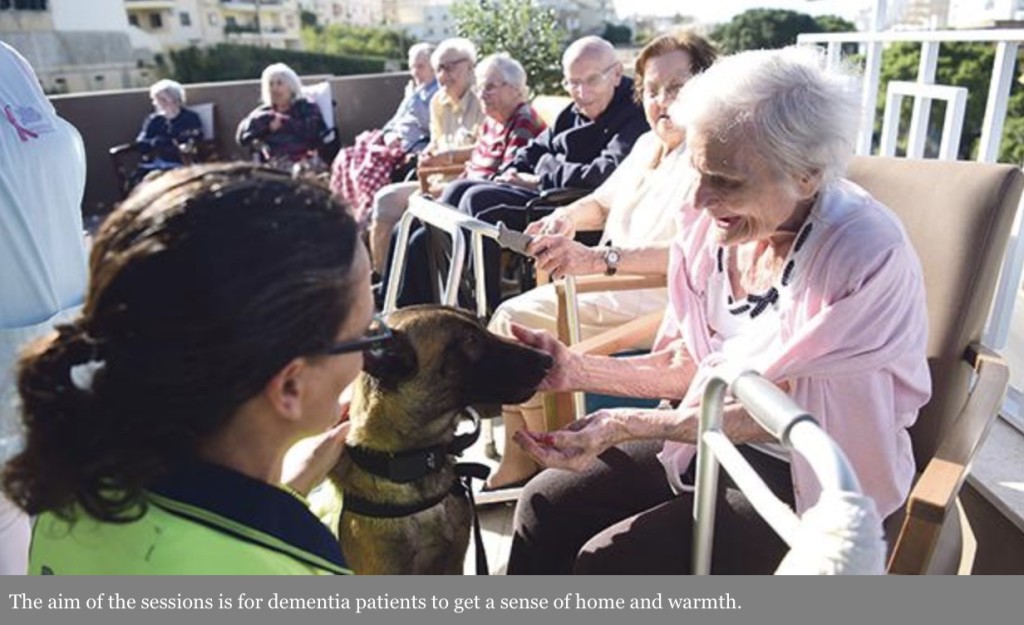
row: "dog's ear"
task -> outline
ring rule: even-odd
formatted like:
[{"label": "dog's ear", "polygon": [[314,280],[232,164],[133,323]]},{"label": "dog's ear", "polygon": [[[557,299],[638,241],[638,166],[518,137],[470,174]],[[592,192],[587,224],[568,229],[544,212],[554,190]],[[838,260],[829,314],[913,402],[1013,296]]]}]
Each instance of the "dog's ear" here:
[{"label": "dog's ear", "polygon": [[394,330],[392,338],[382,350],[372,350],[364,354],[364,364],[363,369],[365,373],[378,381],[382,387],[393,390],[400,382],[413,376],[416,372],[418,363],[416,352],[406,334],[400,330]]}]

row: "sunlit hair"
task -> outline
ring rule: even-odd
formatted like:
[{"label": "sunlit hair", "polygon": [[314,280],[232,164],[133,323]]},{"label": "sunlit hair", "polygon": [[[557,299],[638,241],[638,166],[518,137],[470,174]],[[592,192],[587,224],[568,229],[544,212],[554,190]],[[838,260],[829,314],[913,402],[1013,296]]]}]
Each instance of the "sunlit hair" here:
[{"label": "sunlit hair", "polygon": [[818,176],[824,185],[842,176],[853,150],[860,110],[859,81],[850,70],[828,71],[824,70],[824,56],[814,49],[790,47],[785,49],[742,52],[719,60],[702,74],[689,81],[670,110],[673,122],[686,129],[689,137],[704,135],[714,139],[726,140],[733,131],[742,131],[754,150],[780,174],[792,177]]},{"label": "sunlit hair", "polygon": [[441,42],[434,50],[431,56],[431,65],[436,71],[443,57],[450,52],[454,52],[461,58],[465,58],[469,60],[470,66],[474,66],[477,61],[477,48],[470,40],[463,38],[450,38]]},{"label": "sunlit hair", "polygon": [[176,102],[179,106],[183,106],[186,102],[186,93],[184,87],[178,82],[168,79],[162,79],[153,84],[148,91],[151,99],[155,98],[159,95],[164,95]]},{"label": "sunlit hair", "polygon": [[436,47],[432,44],[427,42],[420,42],[411,46],[408,51],[408,60],[410,66],[422,56],[426,56],[429,62],[429,60]]},{"label": "sunlit hair", "polygon": [[526,72],[521,64],[506,53],[495,53],[484,58],[477,66],[475,71],[477,84],[483,86],[489,73],[496,71],[504,82],[515,87],[519,93],[523,101],[527,100],[529,96],[529,91]]},{"label": "sunlit hair", "polygon": [[275,63],[265,68],[261,76],[261,100],[263,104],[268,105],[272,103],[270,84],[275,78],[280,80],[286,84],[290,90],[292,95],[290,99],[294,100],[300,95],[302,86],[299,77],[294,70],[284,63]]},{"label": "sunlit hair", "polygon": [[660,36],[652,40],[641,50],[634,63],[634,77],[635,97],[638,102],[642,101],[644,78],[648,62],[655,58],[677,51],[686,52],[691,60],[690,75],[696,75],[708,69],[715,61],[718,55],[717,51],[714,45],[702,36],[690,30],[682,30],[675,33]]}]

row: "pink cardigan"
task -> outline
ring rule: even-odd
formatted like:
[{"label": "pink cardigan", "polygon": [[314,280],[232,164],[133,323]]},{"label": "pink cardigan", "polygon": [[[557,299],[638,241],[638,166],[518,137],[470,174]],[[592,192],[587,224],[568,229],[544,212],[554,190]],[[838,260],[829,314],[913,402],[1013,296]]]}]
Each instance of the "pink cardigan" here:
[{"label": "pink cardigan", "polygon": [[[779,288],[781,339],[759,353],[744,352],[744,344],[729,345],[729,352],[773,381],[788,380],[793,399],[815,416],[848,455],[865,493],[873,498],[883,519],[899,508],[907,497],[915,469],[908,429],[930,396],[930,376],[926,361],[927,317],[920,264],[897,217],[855,184],[843,180],[826,187],[810,215],[811,231],[799,254],[790,284]],[[669,302],[656,347],[680,341],[699,368],[681,406],[698,407],[705,380],[713,367],[724,360],[721,352],[712,352],[707,320],[705,286],[717,263],[712,219],[686,204],[682,221],[689,222],[674,242],[669,265]],[[807,463],[795,453],[791,467],[798,514],[815,504],[821,489]],[[679,478],[696,454],[694,445],[668,441],[659,457],[676,492],[685,489]]]}]

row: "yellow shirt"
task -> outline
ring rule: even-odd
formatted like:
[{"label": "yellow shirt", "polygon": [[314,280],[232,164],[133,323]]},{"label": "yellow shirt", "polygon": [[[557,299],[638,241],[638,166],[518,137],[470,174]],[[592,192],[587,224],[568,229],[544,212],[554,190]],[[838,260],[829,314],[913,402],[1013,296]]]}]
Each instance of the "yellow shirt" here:
[{"label": "yellow shirt", "polygon": [[443,151],[471,147],[475,145],[480,127],[484,119],[482,106],[472,89],[467,89],[460,101],[453,100],[442,87],[431,100],[430,111],[431,115],[430,126],[431,137],[430,148],[434,151]]}]

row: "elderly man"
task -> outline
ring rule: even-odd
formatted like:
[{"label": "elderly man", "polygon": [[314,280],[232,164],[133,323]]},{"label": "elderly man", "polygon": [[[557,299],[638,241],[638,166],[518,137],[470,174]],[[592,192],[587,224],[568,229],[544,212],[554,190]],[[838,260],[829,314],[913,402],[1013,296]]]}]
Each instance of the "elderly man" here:
[{"label": "elderly man", "polygon": [[[579,39],[569,46],[563,56],[564,85],[574,102],[560,113],[553,126],[518,151],[514,160],[489,181],[463,180],[450,185],[440,200],[491,223],[502,221],[511,228],[521,230],[527,226],[525,205],[543,190],[564,187],[593,190],[606,180],[627,155],[638,137],[650,129],[643,112],[633,97],[633,81],[622,74],[622,67],[611,44],[601,38],[592,36]],[[407,269],[397,304],[401,306],[432,301],[431,273],[426,260],[426,229],[419,229],[410,240]],[[485,244],[485,264],[488,305],[495,308],[500,299],[499,260],[497,246],[488,240]],[[537,211],[533,216],[540,217],[550,211]]]}]

